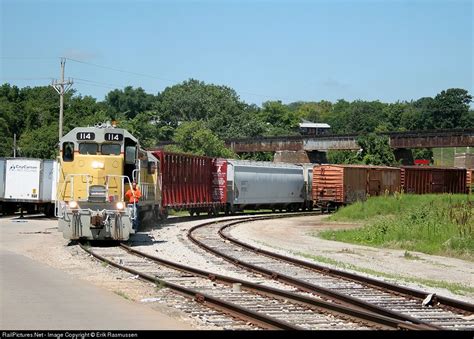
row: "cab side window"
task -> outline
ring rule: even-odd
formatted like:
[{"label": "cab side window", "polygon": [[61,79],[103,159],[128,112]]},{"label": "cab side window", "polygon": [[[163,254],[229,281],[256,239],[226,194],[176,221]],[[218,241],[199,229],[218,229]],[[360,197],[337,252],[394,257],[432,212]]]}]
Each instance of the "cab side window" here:
[{"label": "cab side window", "polygon": [[80,144],[79,145],[79,152],[80,154],[89,155],[96,155],[98,151],[98,144],[94,143],[82,143]]},{"label": "cab side window", "polygon": [[74,143],[72,142],[64,142],[63,145],[63,153],[62,158],[64,162],[72,162],[74,159]]}]

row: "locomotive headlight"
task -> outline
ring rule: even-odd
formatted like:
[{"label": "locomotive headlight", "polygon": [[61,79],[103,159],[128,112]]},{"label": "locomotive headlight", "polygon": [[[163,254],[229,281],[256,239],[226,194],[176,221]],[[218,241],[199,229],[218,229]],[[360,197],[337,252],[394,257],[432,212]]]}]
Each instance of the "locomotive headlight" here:
[{"label": "locomotive headlight", "polygon": [[75,201],[71,201],[68,203],[68,207],[71,209],[77,209],[78,207],[78,203]]},{"label": "locomotive headlight", "polygon": [[92,168],[95,169],[103,169],[104,167],[104,163],[102,162],[97,161],[93,161],[92,164]]},{"label": "locomotive headlight", "polygon": [[116,207],[119,211],[120,210],[124,209],[125,206],[123,202],[117,202]]}]

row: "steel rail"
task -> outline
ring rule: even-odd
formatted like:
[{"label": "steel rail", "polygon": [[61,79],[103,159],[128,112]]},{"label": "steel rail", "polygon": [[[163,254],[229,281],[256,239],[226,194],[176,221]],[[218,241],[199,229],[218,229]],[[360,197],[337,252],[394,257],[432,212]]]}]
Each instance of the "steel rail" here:
[{"label": "steel rail", "polygon": [[143,279],[161,286],[169,288],[181,294],[207,306],[251,323],[262,328],[276,330],[302,330],[299,326],[293,325],[283,321],[246,309],[242,307],[198,291],[175,284],[166,281],[136,270],[114,262],[98,254],[81,244],[80,245],[81,248],[94,257],[115,267],[128,272],[134,275],[137,275]]},{"label": "steel rail", "polygon": [[[334,300],[349,307],[357,307],[360,309],[380,315],[406,322],[425,326],[427,329],[442,330],[443,328],[401,313],[386,309],[359,299],[304,281],[261,267],[239,260],[231,256],[225,254],[203,243],[192,236],[193,230],[217,223],[223,223],[214,221],[198,225],[191,228],[188,232],[187,236],[191,241],[200,247],[218,256],[219,256],[236,265],[252,271],[257,272],[278,281],[283,282],[296,287],[304,291],[311,293],[315,293],[324,298]],[[231,223],[233,225],[244,222],[250,221],[280,218],[286,217],[279,214],[278,216],[268,217],[243,218]],[[298,216],[296,213],[290,216]]]},{"label": "steel rail", "polygon": [[[273,258],[277,259],[322,273],[336,277],[343,277],[350,280],[370,285],[404,295],[406,295],[417,298],[422,300],[431,294],[430,293],[382,281],[348,272],[326,267],[316,264],[264,250],[241,241],[224,232],[224,230],[242,222],[232,222],[220,228],[219,234],[222,238],[242,247],[267,256]],[[474,313],[474,305],[466,302],[460,301],[445,297],[436,295],[435,297],[437,302],[441,305],[453,308],[463,313]]]},{"label": "steel rail", "polygon": [[425,330],[430,329],[423,325],[418,325],[407,323],[388,317],[383,316],[333,303],[328,302],[266,286],[239,279],[213,273],[207,271],[177,263],[142,252],[124,244],[119,245],[129,252],[138,256],[146,258],[171,268],[209,279],[218,282],[229,285],[237,283],[241,284],[242,288],[268,296],[281,298],[320,310],[327,311],[340,315],[353,318],[357,321],[364,321],[376,326],[382,326],[391,329],[416,330]]}]

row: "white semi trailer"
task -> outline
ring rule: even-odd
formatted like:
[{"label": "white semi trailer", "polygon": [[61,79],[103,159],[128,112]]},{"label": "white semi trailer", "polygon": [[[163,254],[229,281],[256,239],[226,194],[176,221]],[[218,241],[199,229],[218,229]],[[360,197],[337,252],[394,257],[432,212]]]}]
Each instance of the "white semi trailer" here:
[{"label": "white semi trailer", "polygon": [[43,213],[49,216],[53,216],[55,203],[58,167],[57,161],[53,160],[26,158],[0,158],[0,211],[5,215],[14,213],[19,210],[31,213]]}]

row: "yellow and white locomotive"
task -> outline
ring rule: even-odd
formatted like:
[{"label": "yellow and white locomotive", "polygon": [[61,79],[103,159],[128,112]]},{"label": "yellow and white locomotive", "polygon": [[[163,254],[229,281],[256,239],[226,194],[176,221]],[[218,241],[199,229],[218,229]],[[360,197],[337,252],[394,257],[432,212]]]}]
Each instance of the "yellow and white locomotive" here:
[{"label": "yellow and white locomotive", "polygon": [[[59,172],[58,177],[57,202],[58,226],[65,239],[104,240],[128,240],[131,234],[135,233],[142,222],[155,217],[160,209],[161,196],[160,187],[159,162],[151,153],[141,148],[137,139],[124,129],[116,128],[109,124],[92,127],[76,127],[60,139]],[[125,197],[126,193],[132,186],[133,181],[137,184],[141,193],[141,198],[129,199]]]}]

